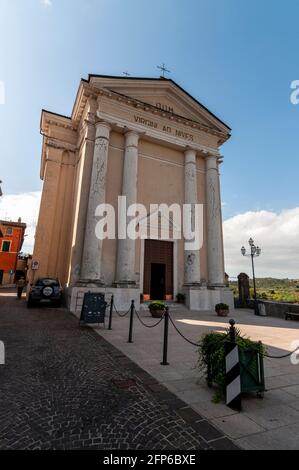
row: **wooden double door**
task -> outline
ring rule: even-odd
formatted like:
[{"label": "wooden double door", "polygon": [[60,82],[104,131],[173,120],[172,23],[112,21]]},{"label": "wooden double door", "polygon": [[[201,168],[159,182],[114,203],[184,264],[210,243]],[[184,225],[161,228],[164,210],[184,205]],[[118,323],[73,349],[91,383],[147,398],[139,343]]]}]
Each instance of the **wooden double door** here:
[{"label": "wooden double door", "polygon": [[144,282],[143,293],[145,298],[149,298],[152,300],[169,300],[173,298],[173,242],[158,240],[145,240],[144,259]]}]

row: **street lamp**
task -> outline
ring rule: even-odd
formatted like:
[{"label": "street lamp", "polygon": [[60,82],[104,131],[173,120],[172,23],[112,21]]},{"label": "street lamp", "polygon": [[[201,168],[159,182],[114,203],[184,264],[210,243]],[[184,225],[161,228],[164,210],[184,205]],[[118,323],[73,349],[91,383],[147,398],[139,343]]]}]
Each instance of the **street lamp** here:
[{"label": "street lamp", "polygon": [[255,315],[259,315],[257,300],[256,285],[255,277],[254,262],[254,258],[260,256],[261,252],[261,248],[259,246],[255,246],[254,241],[251,237],[248,242],[250,247],[249,249],[249,253],[247,255],[246,250],[246,249],[243,245],[241,248],[241,254],[244,256],[249,256],[251,257],[252,267],[253,278],[254,294],[254,309]]}]

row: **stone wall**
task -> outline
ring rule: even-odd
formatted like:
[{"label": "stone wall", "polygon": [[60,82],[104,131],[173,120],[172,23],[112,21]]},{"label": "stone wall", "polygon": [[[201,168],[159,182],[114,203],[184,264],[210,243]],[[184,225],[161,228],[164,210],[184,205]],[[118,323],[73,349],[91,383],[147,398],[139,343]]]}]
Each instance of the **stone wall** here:
[{"label": "stone wall", "polygon": [[290,312],[299,313],[299,304],[295,304],[286,302],[266,301],[259,301],[259,308],[261,313],[266,315],[269,316],[280,318],[285,318],[285,313]]}]

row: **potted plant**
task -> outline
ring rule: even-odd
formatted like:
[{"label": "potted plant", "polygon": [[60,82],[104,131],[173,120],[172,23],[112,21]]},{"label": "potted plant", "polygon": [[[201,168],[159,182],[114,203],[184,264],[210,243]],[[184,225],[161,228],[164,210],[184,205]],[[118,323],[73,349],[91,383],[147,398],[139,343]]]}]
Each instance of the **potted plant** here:
[{"label": "potted plant", "polygon": [[[214,384],[218,387],[213,400],[215,402],[219,402],[225,394],[226,384],[225,349],[225,343],[230,341],[229,337],[226,333],[211,332],[203,335],[199,343],[199,355],[198,366],[200,370],[204,371],[209,388]],[[236,331],[236,343],[238,346],[239,354],[241,385],[241,393],[255,392],[261,398],[265,388],[263,357],[266,351],[265,346],[260,342],[253,341],[246,337],[242,336],[238,328]]]},{"label": "potted plant", "polygon": [[215,305],[215,310],[218,316],[222,317],[226,317],[228,315],[229,311],[229,306],[227,304],[223,303],[219,303]]},{"label": "potted plant", "polygon": [[185,294],[181,293],[179,293],[176,295],[176,299],[177,303],[183,304],[185,301]]},{"label": "potted plant", "polygon": [[157,318],[161,318],[164,314],[166,306],[164,302],[160,301],[152,301],[149,305],[149,309],[152,316],[152,317]]}]

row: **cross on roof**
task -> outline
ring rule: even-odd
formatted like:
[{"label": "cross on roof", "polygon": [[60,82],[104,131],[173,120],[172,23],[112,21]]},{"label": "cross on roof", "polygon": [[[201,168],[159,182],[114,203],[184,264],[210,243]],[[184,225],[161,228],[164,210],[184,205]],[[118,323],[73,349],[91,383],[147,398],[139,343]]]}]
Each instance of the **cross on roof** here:
[{"label": "cross on roof", "polygon": [[166,68],[164,63],[162,63],[162,66],[157,66],[157,68],[161,70],[162,74],[162,77],[165,78],[165,72],[167,73],[171,73],[171,71],[167,69]]},{"label": "cross on roof", "polygon": [[131,75],[127,72],[129,71],[125,71],[124,70],[123,75],[128,76],[129,76]]}]

